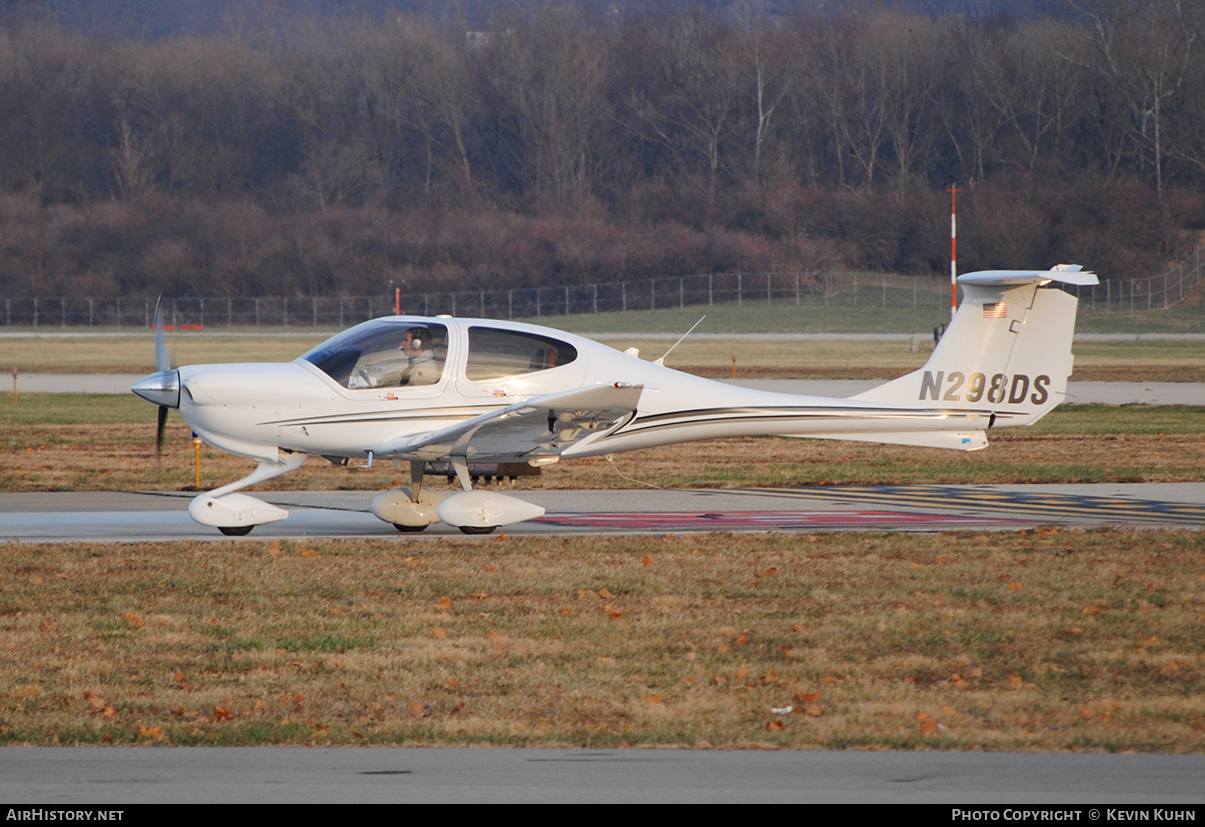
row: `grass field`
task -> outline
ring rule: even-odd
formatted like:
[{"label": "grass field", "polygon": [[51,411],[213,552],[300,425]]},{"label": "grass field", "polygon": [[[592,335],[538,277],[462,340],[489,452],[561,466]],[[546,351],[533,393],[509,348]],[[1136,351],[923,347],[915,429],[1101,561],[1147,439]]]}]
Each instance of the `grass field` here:
[{"label": "grass field", "polygon": [[634,538],[403,538],[381,541],[231,542],[72,546],[4,546],[5,589],[0,594],[0,744],[624,746],[1191,752],[1205,750],[1205,668],[1199,632],[1205,613],[1205,540],[1199,532],[1048,532],[1015,534],[724,534]]}]

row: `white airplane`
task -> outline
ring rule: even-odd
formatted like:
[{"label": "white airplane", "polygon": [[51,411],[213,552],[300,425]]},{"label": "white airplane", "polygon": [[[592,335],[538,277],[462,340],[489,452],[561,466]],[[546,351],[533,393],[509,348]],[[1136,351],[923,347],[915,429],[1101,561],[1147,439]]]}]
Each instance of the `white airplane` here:
[{"label": "white airplane", "polygon": [[[1073,361],[1071,346],[1078,299],[1056,286],[1097,284],[1097,277],[1076,265],[1060,265],[1048,271],[983,271],[960,276],[965,300],[924,367],[852,398],[824,398],[751,390],[686,374],[568,333],[526,324],[481,319],[395,316],[368,321],[339,334],[290,363],[197,365],[170,369],[157,324],[158,371],[137,382],[131,391],[160,407],[160,441],[168,408],[175,408],[198,436],[216,448],[258,461],[250,475],[194,498],[188,509],[194,521],[236,535],[287,517],[287,511],[237,491],[299,468],[311,454],[335,462],[392,460],[400,470],[409,464],[411,486],[384,491],[372,504],[373,514],[403,531],[418,531],[440,521],[470,534],[541,516],[544,509],[494,490],[473,490],[471,466],[487,463],[527,463],[531,466],[687,441],[754,435],[824,438],[970,450],[987,447],[987,429],[1033,424],[1063,400]],[[452,473],[463,490],[450,494],[422,487],[424,473]]]}]

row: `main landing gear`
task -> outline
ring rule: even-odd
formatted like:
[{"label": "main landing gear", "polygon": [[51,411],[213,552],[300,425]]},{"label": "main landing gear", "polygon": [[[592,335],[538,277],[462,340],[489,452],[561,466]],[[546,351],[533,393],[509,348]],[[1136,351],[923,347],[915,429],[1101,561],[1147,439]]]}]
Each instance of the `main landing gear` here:
[{"label": "main landing gear", "polygon": [[543,516],[545,509],[510,496],[491,491],[474,490],[465,459],[452,459],[452,465],[462,489],[459,493],[447,494],[425,490],[422,486],[422,476],[425,463],[421,461],[410,461],[411,486],[407,488],[394,488],[379,495],[373,503],[373,512],[379,519],[392,524],[401,532],[419,532],[434,523],[441,521],[469,535],[482,535],[493,533],[499,526]]}]

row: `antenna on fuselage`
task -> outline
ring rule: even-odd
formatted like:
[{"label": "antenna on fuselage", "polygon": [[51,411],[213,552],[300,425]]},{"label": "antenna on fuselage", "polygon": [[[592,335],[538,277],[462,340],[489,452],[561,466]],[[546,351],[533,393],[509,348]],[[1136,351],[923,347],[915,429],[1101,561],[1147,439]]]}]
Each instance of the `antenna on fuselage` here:
[{"label": "antenna on fuselage", "polygon": [[652,363],[662,366],[665,358],[683,341],[696,329],[706,317],[705,313],[700,319],[667,350],[664,355],[656,360]]}]

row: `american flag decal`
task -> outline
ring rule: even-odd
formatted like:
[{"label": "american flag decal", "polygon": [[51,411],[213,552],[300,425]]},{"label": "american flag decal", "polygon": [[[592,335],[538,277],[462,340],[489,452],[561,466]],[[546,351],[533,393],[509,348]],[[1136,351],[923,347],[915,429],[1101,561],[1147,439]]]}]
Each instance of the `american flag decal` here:
[{"label": "american flag decal", "polygon": [[983,306],[983,318],[1001,318],[999,319],[1007,318],[1007,304],[1004,302],[995,302],[993,303],[985,303]]}]

